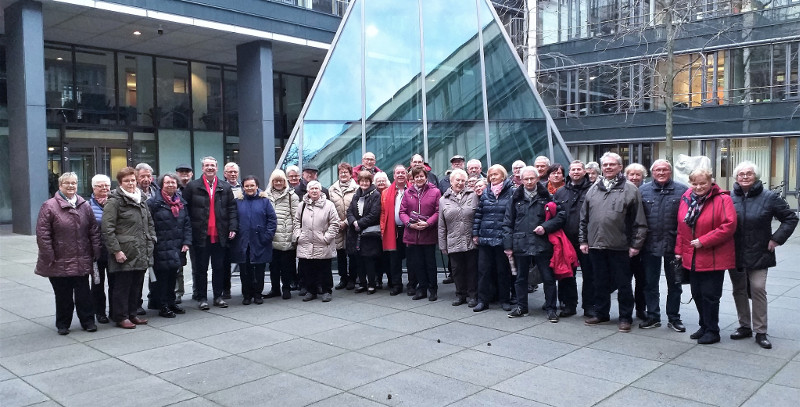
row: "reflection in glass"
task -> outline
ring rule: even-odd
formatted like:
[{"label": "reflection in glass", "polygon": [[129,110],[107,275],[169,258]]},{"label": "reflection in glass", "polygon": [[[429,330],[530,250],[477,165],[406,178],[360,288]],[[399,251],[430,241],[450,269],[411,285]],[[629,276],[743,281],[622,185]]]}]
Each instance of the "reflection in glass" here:
[{"label": "reflection in glass", "polygon": [[194,129],[204,129],[210,131],[221,131],[222,121],[222,82],[220,66],[192,62],[191,67],[192,71],[191,75],[193,122]]},{"label": "reflection in glass", "polygon": [[[134,165],[141,163],[147,163],[153,167],[156,175],[160,174],[159,160],[157,154],[157,146],[154,133],[146,132],[133,132],[133,143],[131,148],[130,161]],[[175,167],[163,169],[166,171],[173,170]],[[176,166],[181,163],[175,163]]]},{"label": "reflection in glass", "polygon": [[118,54],[118,79],[120,115],[120,122],[128,125],[153,126],[151,115],[154,101],[153,92],[153,68],[152,57],[139,55]]},{"label": "reflection in glass", "polygon": [[[491,152],[492,164],[501,163],[507,170],[511,168],[511,164],[517,159],[530,160],[540,155],[550,156],[546,124],[545,120],[529,120],[525,121],[490,121],[490,144],[489,148]],[[558,147],[554,145],[554,149]]]},{"label": "reflection in glass", "polygon": [[306,121],[303,125],[303,164],[312,163],[319,168],[318,178],[323,185],[330,185],[337,177],[336,166],[341,162],[360,162],[361,156],[361,127],[360,122],[310,122]]},{"label": "reflection in glass", "polygon": [[436,173],[443,174],[450,166],[450,158],[455,155],[461,155],[470,159],[478,159],[486,164],[486,153],[485,130],[483,121],[463,121],[459,122],[437,122],[429,123],[428,134],[429,156],[428,161]]},{"label": "reflection in glass", "polygon": [[76,120],[82,123],[105,124],[116,124],[117,120],[114,79],[114,53],[95,50],[77,50],[75,54],[76,62],[75,67],[77,111]]},{"label": "reflection in glass", "polygon": [[185,129],[189,128],[192,116],[189,98],[189,68],[186,61],[173,60],[161,58],[157,58],[156,63],[157,85],[157,107],[150,110],[150,116],[154,123],[160,123],[160,127]]},{"label": "reflection in glass", "polygon": [[70,48],[52,47],[45,47],[44,51],[45,59],[44,63],[45,69],[45,98],[47,117],[49,123],[75,122],[76,103],[74,101],[73,87],[72,54]]},{"label": "reflection in glass", "polygon": [[[397,164],[407,165],[412,154],[423,152],[423,131],[421,123],[377,122],[367,122],[366,133],[366,150],[374,152],[379,156],[377,164],[383,171],[391,172],[390,168]],[[360,163],[361,158],[359,155],[353,163]]]}]

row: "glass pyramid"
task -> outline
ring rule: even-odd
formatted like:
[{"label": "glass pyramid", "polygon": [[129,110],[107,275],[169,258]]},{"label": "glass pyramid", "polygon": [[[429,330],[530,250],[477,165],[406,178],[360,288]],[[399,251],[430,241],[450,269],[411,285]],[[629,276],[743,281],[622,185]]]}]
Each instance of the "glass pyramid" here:
[{"label": "glass pyramid", "polygon": [[337,179],[336,165],[341,162],[359,164],[364,151],[375,152],[378,166],[389,172],[395,164],[408,164],[413,153],[421,153],[438,175],[450,168],[449,159],[456,154],[481,160],[485,168],[499,162],[510,172],[512,162],[520,158],[531,165],[535,156],[544,155],[565,164],[571,159],[568,151],[518,57],[489,0],[403,1],[352,0],[278,165],[281,169],[292,164],[314,163],[320,170],[319,179],[325,186]]}]

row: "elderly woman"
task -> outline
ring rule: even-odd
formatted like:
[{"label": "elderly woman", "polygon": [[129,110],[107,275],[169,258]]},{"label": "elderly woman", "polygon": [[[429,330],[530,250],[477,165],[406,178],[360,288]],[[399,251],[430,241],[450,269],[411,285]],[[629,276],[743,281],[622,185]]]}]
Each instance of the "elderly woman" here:
[{"label": "elderly woman", "polygon": [[179,180],[177,174],[169,172],[161,176],[158,182],[161,191],[146,201],[152,217],[157,240],[154,247],[153,270],[156,276],[156,280],[153,285],[154,291],[151,295],[161,305],[159,316],[166,318],[175,318],[176,314],[184,314],[185,310],[175,303],[174,289],[178,271],[182,266],[182,254],[188,251],[192,241],[192,235],[191,224],[185,200],[177,193]]},{"label": "elderly woman", "polygon": [[503,240],[503,223],[506,210],[512,198],[513,190],[511,181],[507,180],[507,173],[503,165],[495,164],[489,168],[487,176],[490,184],[480,196],[480,202],[475,214],[472,229],[473,242],[478,246],[478,270],[479,274],[478,289],[478,302],[472,311],[479,312],[489,309],[489,304],[496,296],[504,311],[511,311],[511,273],[508,258],[504,253]]},{"label": "elderly woman", "polygon": [[523,183],[520,172],[522,168],[526,166],[525,162],[521,160],[517,160],[512,163],[512,174],[507,177],[511,180],[515,187],[521,186]]},{"label": "elderly woman", "polygon": [[476,194],[480,197],[485,189],[487,185],[486,180],[484,179],[469,178],[468,181],[468,187],[469,187],[474,190]]},{"label": "elderly woman", "polygon": [[270,298],[282,291],[281,297],[286,300],[291,298],[291,285],[296,282],[296,250],[295,243],[292,237],[293,232],[297,225],[294,215],[299,205],[299,200],[293,188],[287,187],[288,180],[283,170],[275,169],[270,177],[269,184],[263,194],[270,200],[276,215],[277,224],[275,234],[272,241],[272,260],[269,266],[270,274],[271,290],[265,297]]},{"label": "elderly woman", "polygon": [[[392,279],[389,274],[390,266],[390,253],[382,250],[376,270],[376,289],[383,289],[383,275],[386,274],[388,280]],[[391,184],[386,173],[384,172],[379,172],[374,175],[373,181],[379,193],[383,196],[383,191],[387,189]],[[391,280],[387,282],[387,287],[391,286]]]},{"label": "elderly woman", "polygon": [[467,174],[463,169],[454,169],[450,175],[450,186],[439,200],[438,240],[441,251],[448,256],[455,287],[456,300],[452,302],[453,307],[467,303],[469,307],[477,306],[477,266],[478,258],[476,244],[470,239],[465,239],[465,235],[470,237],[475,213],[479,202],[479,197],[473,190],[466,188]]},{"label": "elderly woman", "polygon": [[691,172],[689,179],[691,188],[683,195],[678,214],[678,230],[675,251],[675,257],[681,261],[684,268],[691,270],[690,279],[690,286],[699,316],[699,329],[689,337],[696,340],[698,344],[712,344],[720,341],[719,330],[719,302],[722,292],[725,270],[735,267],[735,248],[733,239],[737,225],[736,211],[728,192],[721,189],[713,180],[710,171],[701,167]]},{"label": "elderly woman", "polygon": [[[97,270],[97,279],[93,279],[91,287],[91,293],[95,316],[98,323],[105,324],[110,322],[106,313],[106,299],[105,286],[108,264],[108,254],[102,241],[102,234],[100,234],[101,238],[101,252],[99,256],[96,260]],[[102,174],[98,174],[91,178],[93,193],[89,201],[91,207],[98,225],[98,231],[101,225],[103,210],[109,194],[111,183],[111,179],[106,175]]]},{"label": "elderly woman", "polygon": [[[733,296],[738,315],[739,327],[729,338],[736,340],[752,337],[754,330],[756,334],[755,342],[764,349],[771,349],[772,345],[767,336],[767,303],[766,288],[767,268],[776,266],[775,248],[783,244],[792,234],[798,223],[798,216],[781,197],[763,186],[758,168],[753,162],[744,161],[735,168],[733,173],[736,178],[732,198],[736,211],[738,223],[735,234],[736,256],[736,268],[729,271],[733,289]],[[778,229],[773,233],[771,225],[773,218],[780,222]]]},{"label": "elderly woman", "polygon": [[437,268],[435,257],[435,248],[437,241],[437,223],[439,215],[439,200],[441,193],[434,183],[428,181],[428,171],[422,166],[412,167],[411,173],[412,183],[402,198],[399,214],[399,218],[405,226],[403,241],[407,247],[406,251],[408,271],[416,274],[418,286],[412,300],[419,300],[427,297],[429,301],[436,301],[438,297]]},{"label": "elderly woman", "polygon": [[370,171],[363,170],[358,173],[359,188],[356,192],[347,211],[347,219],[348,227],[346,244],[348,255],[355,255],[358,260],[358,272],[361,285],[354,290],[358,293],[365,291],[369,294],[374,294],[376,290],[376,266],[382,253],[382,243],[380,230],[381,194],[372,183],[373,176]]},{"label": "elderly woman", "polygon": [[286,168],[286,175],[288,183],[288,187],[294,189],[300,184],[301,174],[300,168],[296,165],[291,165]]},{"label": "elderly woman", "polygon": [[[346,237],[348,228],[347,215],[346,214],[358,186],[352,178],[352,165],[343,162],[338,165],[338,181],[331,185],[329,189],[329,194],[330,200],[335,205],[339,218],[339,231],[336,238],[337,256],[337,266],[339,277],[339,283],[334,287],[337,289],[345,289],[351,290],[355,288],[357,279],[358,257],[356,254],[350,254],[346,248]],[[362,280],[361,285],[367,285]]]},{"label": "elderly woman", "polygon": [[38,258],[35,273],[44,277],[48,277],[54,291],[56,306],[56,327],[59,335],[67,335],[72,322],[73,310],[77,313],[82,329],[94,333],[97,329],[95,323],[87,276],[92,272],[93,262],[101,253],[100,231],[89,203],[77,194],[78,177],[74,172],[66,172],[58,178],[59,189],[53,197],[44,202],[39,212],[36,228],[38,250]]},{"label": "elderly woman", "polygon": [[586,163],[585,169],[586,175],[589,179],[591,183],[594,183],[597,179],[600,173],[600,167],[598,163],[594,161]]},{"label": "elderly woman", "polygon": [[560,188],[565,185],[565,174],[564,167],[558,163],[554,163],[547,170],[546,174],[548,181],[546,184],[547,189],[551,196]]},{"label": "elderly woman", "polygon": [[[277,217],[270,200],[261,192],[259,180],[251,175],[244,178],[242,182],[242,193],[236,193],[236,199],[239,221],[239,231],[230,248],[230,254],[232,262],[239,264],[242,289],[242,305],[248,305],[252,302],[263,304],[262,294],[264,287],[266,264],[272,261],[272,243],[277,227]],[[272,287],[271,297],[280,296],[280,285]]]},{"label": "elderly woman", "polygon": [[[645,293],[646,276],[641,252],[631,258],[631,270],[635,283],[634,291],[635,309],[636,317],[646,322],[647,320]],[[624,172],[626,179],[638,188],[642,186],[644,180],[648,175],[646,168],[642,165],[638,163],[632,163],[625,168]]]},{"label": "elderly woman", "polygon": [[126,166],[116,174],[120,186],[110,196],[103,211],[102,230],[109,256],[109,271],[112,282],[111,287],[112,314],[111,319],[121,328],[132,329],[141,324],[147,324],[147,320],[136,316],[146,269],[151,266],[156,235],[153,220],[146,203],[147,198],[137,186],[135,169]]},{"label": "elderly woman", "polygon": [[308,291],[302,301],[310,301],[317,298],[317,293],[321,293],[323,302],[331,302],[333,283],[331,265],[332,259],[336,254],[336,243],[335,239],[339,230],[339,217],[334,205],[322,192],[322,186],[317,180],[307,183],[307,193],[303,196],[303,201],[297,210],[295,216],[298,226],[295,230],[294,235],[297,239],[297,256],[299,260],[298,267],[303,276]]}]

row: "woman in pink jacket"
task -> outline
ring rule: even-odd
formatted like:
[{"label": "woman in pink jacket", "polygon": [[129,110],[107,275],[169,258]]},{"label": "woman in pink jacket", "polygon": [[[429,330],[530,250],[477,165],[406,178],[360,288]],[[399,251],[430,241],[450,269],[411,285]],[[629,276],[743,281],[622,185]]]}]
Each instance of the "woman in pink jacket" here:
[{"label": "woman in pink jacket", "polygon": [[435,185],[427,181],[428,172],[423,166],[413,167],[411,172],[412,184],[402,198],[399,214],[399,218],[405,227],[403,242],[407,245],[406,256],[409,273],[415,273],[417,277],[418,287],[412,299],[419,300],[426,297],[431,301],[436,301],[438,288],[437,281],[437,268],[435,260],[435,247],[438,240],[438,232],[439,200],[442,194]]}]

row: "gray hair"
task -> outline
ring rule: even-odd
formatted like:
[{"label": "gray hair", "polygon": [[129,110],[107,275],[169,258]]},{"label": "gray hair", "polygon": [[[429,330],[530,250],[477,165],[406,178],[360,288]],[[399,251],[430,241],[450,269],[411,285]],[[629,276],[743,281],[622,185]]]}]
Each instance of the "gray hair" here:
[{"label": "gray hair", "polygon": [[271,174],[268,182],[268,186],[266,186],[271,188],[271,187],[275,179],[281,179],[285,182],[284,183],[288,184],[288,179],[286,175],[283,170],[277,169],[275,169]]},{"label": "gray hair", "polygon": [[382,172],[377,172],[374,176],[374,177],[373,181],[376,182],[379,178],[384,179],[388,182],[389,181],[388,176],[386,173],[381,171]]},{"label": "gray hair", "polygon": [[620,155],[616,153],[610,151],[605,153],[601,156],[600,162],[602,163],[604,160],[609,159],[614,159],[619,165],[623,165],[623,161]]},{"label": "gray hair", "polygon": [[758,168],[756,164],[751,161],[747,160],[740,163],[734,168],[733,173],[734,177],[738,175],[742,171],[745,169],[750,168],[752,169],[755,175],[755,180],[760,180],[760,173]]},{"label": "gray hair", "polygon": [[176,172],[168,172],[163,174],[159,177],[158,182],[159,187],[163,189],[164,182],[167,177],[171,178],[176,181],[177,184],[180,185],[180,180]]},{"label": "gray hair", "polygon": [[519,167],[521,168],[526,166],[525,162],[521,160],[517,160],[512,163],[512,171],[514,167]]},{"label": "gray hair", "polygon": [[307,183],[307,189],[311,189],[314,186],[318,186],[321,190],[322,186],[320,182],[316,180],[313,180]]},{"label": "gray hair", "polygon": [[73,178],[77,181],[79,176],[74,172],[66,172],[59,176],[58,181],[59,185],[64,184],[62,183],[68,179]]},{"label": "gray hair", "polygon": [[538,179],[539,175],[538,171],[535,167],[531,166],[524,166],[520,171],[520,177],[521,177],[527,172],[533,172],[536,176]]},{"label": "gray hair", "polygon": [[471,159],[467,162],[467,166],[469,166],[476,163],[482,168],[482,164],[480,160],[476,159]]},{"label": "gray hair", "polygon": [[92,187],[96,187],[98,183],[105,182],[109,184],[110,187],[111,181],[111,180],[109,176],[102,174],[96,174],[96,175],[92,177],[91,182]]},{"label": "gray hair", "polygon": [[624,173],[626,174],[631,171],[640,172],[643,178],[646,178],[648,175],[646,168],[642,165],[638,163],[632,163],[626,167]]},{"label": "gray hair", "polygon": [[670,162],[668,160],[664,159],[658,159],[654,161],[650,168],[650,172],[653,172],[653,170],[657,165],[666,164],[669,168],[671,172],[672,170],[672,166]]},{"label": "gray hair", "polygon": [[505,167],[500,164],[494,164],[487,170],[487,174],[488,174],[493,171],[499,171],[501,174],[503,179],[507,178],[508,174],[507,169],[506,171]]},{"label": "gray hair", "polygon": [[600,167],[598,163],[594,161],[593,161],[586,163],[585,168],[587,170],[593,170],[598,173],[600,172]]},{"label": "gray hair", "polygon": [[545,156],[539,156],[535,159],[534,163],[541,161],[542,161],[546,163],[546,165],[550,166],[551,164],[549,157]]},{"label": "gray hair", "polygon": [[450,182],[452,183],[455,176],[457,175],[462,176],[467,180],[468,176],[467,172],[461,169],[455,169],[451,171],[449,178]]},{"label": "gray hair", "polygon": [[237,163],[233,162],[227,162],[229,163],[225,164],[224,169],[226,169],[230,167],[235,167],[236,171],[240,171],[239,165]]},{"label": "gray hair", "polygon": [[295,172],[298,174],[300,174],[300,168],[296,165],[290,165],[286,167],[286,174],[288,174],[290,172]]},{"label": "gray hair", "polygon": [[135,169],[138,175],[139,171],[145,170],[148,171],[152,174],[154,171],[152,167],[149,164],[145,163],[140,163],[136,165]]},{"label": "gray hair", "polygon": [[217,159],[212,156],[206,156],[201,159],[201,164],[206,161],[212,161],[216,163],[217,161]]}]

